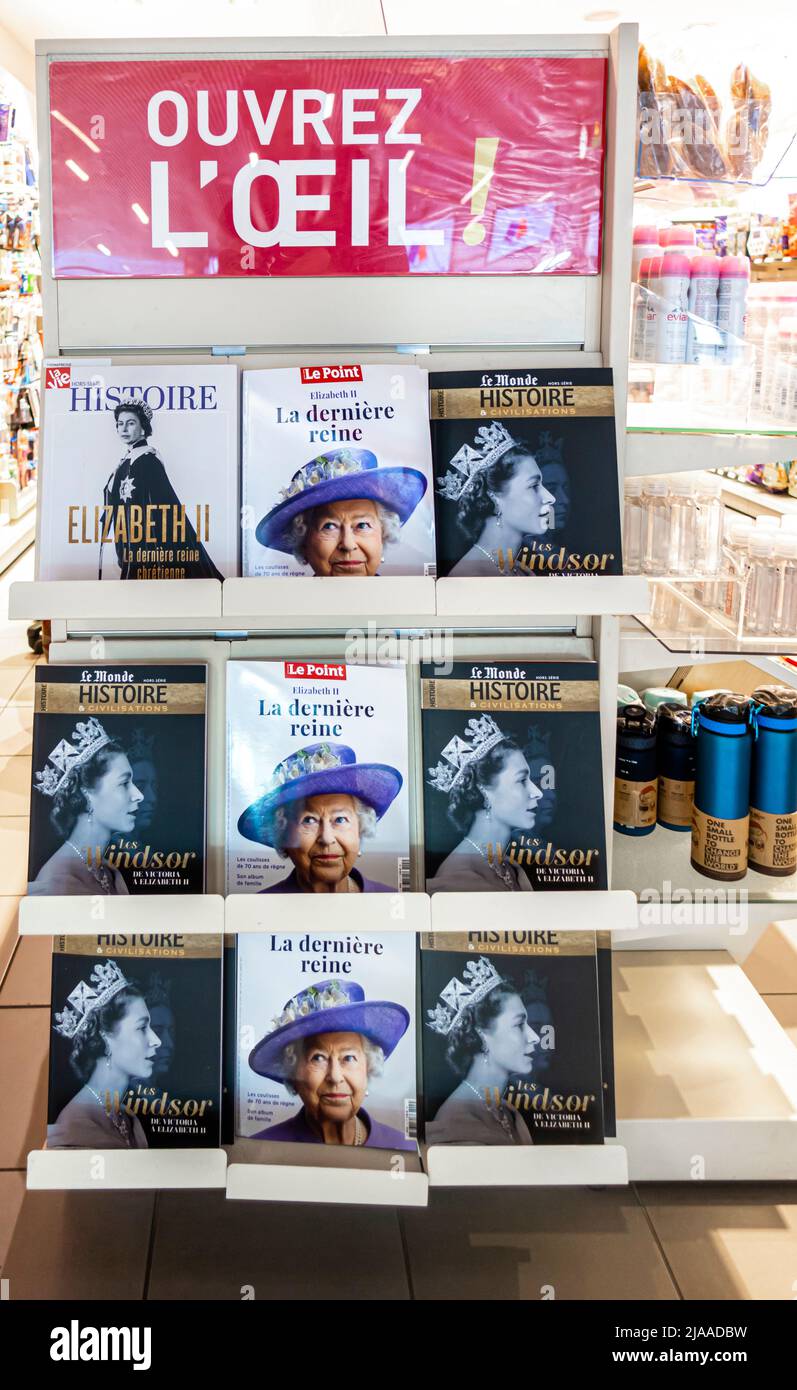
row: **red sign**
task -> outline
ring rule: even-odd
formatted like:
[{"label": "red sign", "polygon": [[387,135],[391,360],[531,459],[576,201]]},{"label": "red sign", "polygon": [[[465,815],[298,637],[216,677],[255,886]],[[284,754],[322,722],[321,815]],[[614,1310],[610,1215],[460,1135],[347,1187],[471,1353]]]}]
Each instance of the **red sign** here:
[{"label": "red sign", "polygon": [[45,390],[64,389],[71,387],[71,364],[63,366],[46,366],[45,371]]},{"label": "red sign", "polygon": [[301,381],[304,384],[359,381],[363,380],[362,369],[360,365],[355,365],[301,367],[300,371]]},{"label": "red sign", "polygon": [[606,60],[598,57],[363,57],[356,58],[232,59],[53,62],[50,77],[54,274],[63,278],[98,277],[598,273],[600,252]]},{"label": "red sign", "polygon": [[292,679],[346,680],[346,664],[299,662],[285,661],[284,666],[284,674],[286,678]]}]

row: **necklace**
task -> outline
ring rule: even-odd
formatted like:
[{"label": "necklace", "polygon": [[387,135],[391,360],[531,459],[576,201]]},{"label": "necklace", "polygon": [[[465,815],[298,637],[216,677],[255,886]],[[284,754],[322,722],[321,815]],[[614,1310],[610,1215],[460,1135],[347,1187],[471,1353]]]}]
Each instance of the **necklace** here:
[{"label": "necklace", "polygon": [[[495,567],[502,573],[504,572],[504,566],[488,551],[477,542],[474,543],[475,548],[481,552],[491,563]],[[514,569],[515,563],[514,558],[510,569]]]},{"label": "necklace", "polygon": [[516,1142],[516,1137],[509,1120],[502,1108],[503,1102],[502,1100],[498,1108],[494,1108],[489,1105],[485,1096],[480,1093],[472,1084],[465,1079],[464,1083],[482,1102],[493,1117],[501,1126],[504,1132],[513,1143]]},{"label": "necklace", "polygon": [[514,880],[509,866],[503,863],[499,865],[493,859],[492,861],[480,846],[466,835],[464,838],[488,863],[490,867],[498,876],[509,889],[514,889]]},{"label": "necklace", "polygon": [[89,873],[102,888],[104,893],[108,895],[112,894],[113,881],[111,873],[108,867],[103,864],[96,868],[91,866],[85,861],[82,853],[68,838],[65,843],[70,847],[87,869]]},{"label": "necklace", "polygon": [[128,1147],[132,1147],[132,1141],[126,1117],[115,1112],[112,1106],[109,1112],[107,1107],[98,1093],[86,1082],[86,1087],[95,1098],[101,1107],[109,1117],[113,1126],[121,1136]]},{"label": "necklace", "polygon": [[355,1115],[354,1120],[355,1129],[354,1146],[363,1146],[366,1138],[365,1127],[359,1119],[357,1115]]}]

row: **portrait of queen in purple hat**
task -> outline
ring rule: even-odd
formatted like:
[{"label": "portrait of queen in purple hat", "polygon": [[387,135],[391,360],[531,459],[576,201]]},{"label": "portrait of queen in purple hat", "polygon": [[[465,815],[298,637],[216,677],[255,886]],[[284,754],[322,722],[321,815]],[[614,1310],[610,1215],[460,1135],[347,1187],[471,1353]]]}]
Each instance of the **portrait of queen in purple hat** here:
[{"label": "portrait of queen in purple hat", "polygon": [[300,564],[309,566],[315,576],[356,577],[377,575],[387,547],[399,540],[401,528],[409,520],[427,490],[427,479],[419,469],[401,466],[380,467],[376,455],[366,448],[332,448],[298,469],[272,509],[258,522],[256,537],[260,545],[292,555]]},{"label": "portrait of queen in purple hat", "polygon": [[362,986],[351,979],[330,978],[304,988],[287,1002],[270,1029],[249,1054],[249,1067],[258,1074],[278,1082],[302,1103],[298,1113],[253,1135],[257,1139],[415,1150],[415,1141],[407,1139],[399,1130],[374,1119],[362,1105],[372,1082],[376,1080],[409,1027],[410,1015],[402,1005],[384,1000],[367,1000]]},{"label": "portrait of queen in purple hat", "polygon": [[269,893],[314,892],[364,893],[396,891],[384,884],[366,878],[354,865],[361,851],[361,841],[374,834],[377,825],[402,788],[402,774],[389,764],[358,762],[353,748],[333,742],[316,742],[292,752],[275,767],[267,792],[247,808],[238,819],[237,831],[247,839],[272,847],[294,866],[286,878],[261,891]]}]

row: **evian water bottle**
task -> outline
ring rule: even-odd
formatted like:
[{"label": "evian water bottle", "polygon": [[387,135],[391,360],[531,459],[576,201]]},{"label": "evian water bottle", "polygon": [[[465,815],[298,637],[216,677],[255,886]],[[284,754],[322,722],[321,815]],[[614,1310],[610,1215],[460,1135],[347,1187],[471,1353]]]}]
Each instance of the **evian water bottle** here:
[{"label": "evian water bottle", "polygon": [[668,252],[663,256],[659,276],[659,291],[660,301],[657,322],[655,360],[660,363],[681,363],[685,362],[688,324],[688,299],[690,279],[690,259],[681,252]]},{"label": "evian water bottle", "polygon": [[720,342],[717,351],[717,360],[728,363],[740,360],[743,354],[747,309],[747,297],[750,278],[750,262],[746,256],[727,256],[720,261],[717,324],[720,335]]},{"label": "evian water bottle", "polygon": [[715,359],[718,340],[717,326],[719,273],[720,259],[712,255],[704,255],[692,258],[688,298],[689,319],[687,336],[686,361],[691,363],[710,362]]}]

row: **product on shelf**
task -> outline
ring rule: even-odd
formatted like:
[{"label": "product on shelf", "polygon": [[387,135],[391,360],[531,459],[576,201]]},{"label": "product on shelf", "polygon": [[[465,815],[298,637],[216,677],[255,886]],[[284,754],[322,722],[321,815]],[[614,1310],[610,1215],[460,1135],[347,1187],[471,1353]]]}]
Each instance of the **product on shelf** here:
[{"label": "product on shelf", "polygon": [[272,934],[242,934],[238,941],[238,1037],[254,1039],[251,1046],[238,1048],[236,1134],[252,1139],[416,1151],[416,942],[411,933],[329,933],[318,914],[315,929],[304,934],[280,934],[276,920]]},{"label": "product on shelf", "polygon": [[768,137],[768,125],[771,108],[771,95],[769,86],[755,77],[746,65],[739,64],[732,74],[730,88],[733,107],[726,126],[724,142],[727,161],[734,177],[740,180],[750,180],[763,156]]},{"label": "product on shelf", "polygon": [[688,293],[688,324],[685,355],[685,361],[689,363],[710,363],[715,360],[719,343],[719,336],[717,328],[719,278],[721,262],[718,257],[711,255],[700,255],[691,260]]},{"label": "product on shelf", "polygon": [[649,687],[641,692],[641,702],[648,709],[655,713],[662,704],[672,703],[686,707],[687,703],[687,697],[682,691],[668,687]]},{"label": "product on shelf", "polygon": [[628,704],[618,710],[613,823],[614,829],[626,835],[643,836],[652,833],[656,825],[657,801],[656,714],[641,704]]},{"label": "product on shelf", "polygon": [[756,733],[752,751],[749,835],[748,846],[750,866],[759,872],[774,876],[787,876],[797,871],[797,692],[792,687],[764,686],[752,691],[751,700],[755,709]]},{"label": "product on shelf", "polygon": [[220,1145],[221,1083],[222,947],[221,936],[146,932],[136,936],[55,937],[52,968],[52,1031],[50,1052],[47,1148],[124,1149],[168,1148],[188,1150]]},{"label": "product on shelf", "polygon": [[720,260],[717,302],[717,327],[719,335],[719,343],[717,347],[717,358],[721,363],[738,361],[743,357],[745,330],[747,314],[747,299],[750,280],[750,260],[745,256],[726,256]]},{"label": "product on shelf", "polygon": [[420,953],[424,1138],[430,1144],[524,1145],[602,1143],[604,1135],[601,1036],[608,1026],[599,1008],[594,931],[508,931],[488,929],[463,933],[422,935]]},{"label": "product on shelf", "polygon": [[698,703],[696,719],[696,764],[691,856],[691,865],[701,874],[720,881],[737,881],[747,873],[751,757],[754,736],[752,722],[753,705],[747,697],[733,693],[713,695]]},{"label": "product on shelf", "polygon": [[428,413],[428,374],[415,366],[350,365],[243,371],[242,531],[244,576],[342,576],[434,574],[434,523]]},{"label": "product on shelf", "polygon": [[438,574],[442,576],[539,576],[622,573],[622,566],[612,374],[610,370],[530,370],[430,373],[430,394],[434,464]]},{"label": "product on shelf", "polygon": [[44,474],[39,562],[39,579],[103,579],[119,580],[221,578],[236,574],[238,549],[237,456],[238,380],[234,366],[108,366],[101,363],[60,361],[46,366]]},{"label": "product on shelf", "polygon": [[450,674],[441,676],[435,665],[422,664],[422,716],[426,881],[427,890],[509,891],[591,889],[607,887],[605,852],[597,667],[585,662],[454,662]]},{"label": "product on shelf", "polygon": [[[694,801],[695,767],[695,742],[692,732],[692,715],[683,696],[681,701],[674,699],[659,705],[657,712],[657,822],[664,828],[681,832],[691,832]],[[682,692],[672,692],[673,696],[682,696]]]},{"label": "product on shelf", "polygon": [[407,773],[408,757],[406,667],[368,666],[323,660],[289,660],[268,662],[229,661],[227,671],[228,788],[227,793],[227,893],[344,892],[395,892],[410,888]]},{"label": "product on shelf", "polygon": [[640,703],[640,695],[630,687],[621,683],[618,687],[618,708],[633,703]]},{"label": "product on shelf", "polygon": [[37,666],[34,697],[31,811],[28,871],[30,896],[203,893],[205,880],[205,800],[207,668],[203,665],[130,665],[87,666]]}]

